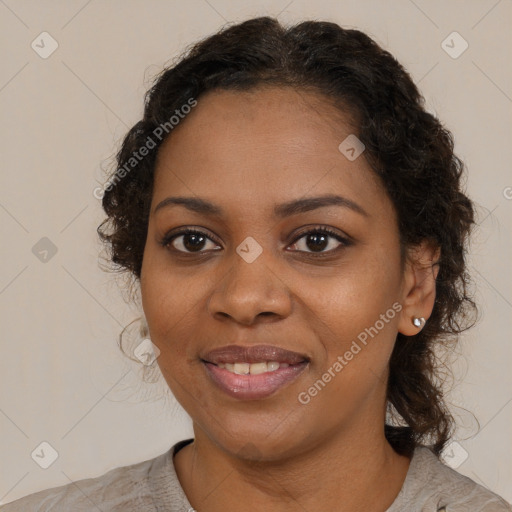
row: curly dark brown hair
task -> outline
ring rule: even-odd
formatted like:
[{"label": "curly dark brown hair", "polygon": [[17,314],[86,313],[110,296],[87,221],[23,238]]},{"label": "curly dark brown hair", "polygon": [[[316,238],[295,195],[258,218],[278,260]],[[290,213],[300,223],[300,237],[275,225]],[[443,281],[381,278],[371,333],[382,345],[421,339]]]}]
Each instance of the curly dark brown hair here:
[{"label": "curly dark brown hair", "polygon": [[441,250],[434,308],[425,328],[413,337],[398,333],[390,362],[387,392],[388,409],[394,413],[385,425],[385,436],[397,452],[410,455],[416,445],[429,444],[438,456],[452,434],[454,421],[443,399],[443,384],[437,347],[446,347],[457,339],[457,335],[473,325],[468,320],[477,309],[468,292],[470,281],[465,262],[466,246],[474,220],[474,206],[462,190],[463,163],[454,153],[453,136],[438,119],[426,111],[423,98],[409,75],[396,59],[361,31],[342,28],[335,23],[307,21],[285,29],[275,18],[260,17],[227,27],[194,45],[158,75],[146,94],[143,118],[129,130],[116,157],[117,169],[104,191],[102,205],[108,216],[97,229],[100,239],[105,243],[115,270],[127,271],[137,281],[140,275],[147,232],[156,157],[164,136],[147,155],[134,162],[133,155],[176,113],[193,98],[215,89],[246,91],[265,85],[293,87],[296,91],[313,91],[319,93],[344,113],[350,112],[357,123],[357,135],[366,147],[364,155],[373,170],[381,179],[397,212],[402,253],[409,247],[426,240],[437,244]]}]

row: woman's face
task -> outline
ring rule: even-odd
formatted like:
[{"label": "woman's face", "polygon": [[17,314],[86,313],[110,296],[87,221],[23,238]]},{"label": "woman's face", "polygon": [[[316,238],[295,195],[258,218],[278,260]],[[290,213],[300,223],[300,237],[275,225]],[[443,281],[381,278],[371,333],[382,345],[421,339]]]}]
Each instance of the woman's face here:
[{"label": "woman's face", "polygon": [[[260,458],[271,459],[304,451],[342,432],[360,435],[370,429],[383,429],[387,367],[403,312],[399,313],[406,291],[400,264],[399,235],[393,205],[363,157],[350,150],[340,151],[339,145],[353,133],[349,125],[321,97],[284,88],[261,88],[251,92],[216,91],[204,95],[159,150],[149,224],[141,276],[142,301],[152,341],[162,351],[157,361],[172,392],[192,418],[196,429],[232,455],[255,445]],[[245,348],[265,344],[298,353],[295,366],[255,365],[244,364],[228,369],[213,365],[251,356],[234,354],[215,357],[207,353],[232,344]],[[262,352],[237,363],[283,362],[287,357]],[[170,202],[157,208],[167,198],[187,198],[188,202]],[[193,228],[200,234],[177,234],[187,228]],[[160,243],[169,234],[167,247]],[[253,374],[235,375],[248,369]]]}]

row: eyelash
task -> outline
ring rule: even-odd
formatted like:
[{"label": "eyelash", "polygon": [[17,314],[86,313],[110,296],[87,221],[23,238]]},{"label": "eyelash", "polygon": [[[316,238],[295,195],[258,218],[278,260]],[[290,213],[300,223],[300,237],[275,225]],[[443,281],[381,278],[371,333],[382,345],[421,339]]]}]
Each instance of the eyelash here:
[{"label": "eyelash", "polygon": [[[312,255],[317,258],[329,256],[337,252],[344,247],[352,246],[352,242],[348,239],[340,235],[327,227],[322,226],[318,226],[303,232],[296,236],[296,237],[289,245],[295,244],[303,238],[311,234],[323,234],[336,239],[341,245],[328,251],[319,252],[299,251],[293,251],[303,254]],[[219,243],[202,231],[191,228],[187,228],[175,233],[170,233],[166,235],[159,242],[161,246],[167,248],[180,255],[200,256],[207,253],[203,251],[192,252],[194,251],[187,252],[168,247],[174,240],[181,236],[192,234],[202,236],[215,243]]]}]

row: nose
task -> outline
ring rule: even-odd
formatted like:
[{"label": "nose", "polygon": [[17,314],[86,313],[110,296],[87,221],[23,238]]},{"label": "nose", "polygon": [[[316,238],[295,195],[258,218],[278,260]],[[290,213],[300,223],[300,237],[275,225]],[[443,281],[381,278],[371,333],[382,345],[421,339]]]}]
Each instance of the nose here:
[{"label": "nose", "polygon": [[276,265],[269,266],[269,259],[265,257],[265,251],[254,261],[249,263],[236,253],[232,256],[233,264],[224,277],[217,284],[210,298],[208,305],[210,314],[220,320],[230,319],[240,324],[249,326],[259,322],[271,322],[285,318],[291,313],[292,307],[291,294],[289,288],[276,271]]}]

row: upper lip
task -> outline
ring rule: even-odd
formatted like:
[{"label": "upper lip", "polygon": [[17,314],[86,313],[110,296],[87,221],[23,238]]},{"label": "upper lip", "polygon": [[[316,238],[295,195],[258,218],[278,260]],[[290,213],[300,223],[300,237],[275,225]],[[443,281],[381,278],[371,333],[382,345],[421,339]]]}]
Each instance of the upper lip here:
[{"label": "upper lip", "polygon": [[268,345],[240,346],[242,345],[228,345],[213,350],[205,354],[202,358],[203,360],[214,364],[224,363],[229,363],[233,364],[238,362],[255,363],[267,361],[276,361],[282,363],[295,364],[310,360],[306,355],[284,349],[276,346]]}]

